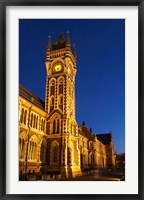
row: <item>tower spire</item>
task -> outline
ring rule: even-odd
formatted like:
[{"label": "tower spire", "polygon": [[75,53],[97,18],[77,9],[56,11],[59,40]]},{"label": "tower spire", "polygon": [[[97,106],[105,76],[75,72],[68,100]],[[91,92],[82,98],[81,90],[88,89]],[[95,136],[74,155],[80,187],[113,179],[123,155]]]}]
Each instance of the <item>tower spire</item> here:
[{"label": "tower spire", "polygon": [[49,50],[50,52],[51,48],[51,36],[49,34],[48,39],[48,45],[47,50]]},{"label": "tower spire", "polygon": [[66,46],[69,47],[70,47],[70,42],[69,31],[67,31],[66,34]]}]

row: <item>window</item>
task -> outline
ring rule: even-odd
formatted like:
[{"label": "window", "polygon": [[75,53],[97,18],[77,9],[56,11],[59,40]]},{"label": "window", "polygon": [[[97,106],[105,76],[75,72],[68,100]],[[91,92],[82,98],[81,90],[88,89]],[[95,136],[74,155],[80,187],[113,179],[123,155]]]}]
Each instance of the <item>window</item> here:
[{"label": "window", "polygon": [[38,127],[38,115],[36,118],[36,130]]},{"label": "window", "polygon": [[50,106],[50,110],[51,112],[54,108],[54,96],[51,97]]},{"label": "window", "polygon": [[22,108],[21,113],[20,122],[22,123],[23,122],[24,112],[24,108]]},{"label": "window", "polygon": [[41,131],[44,131],[45,129],[45,120],[42,119],[41,124]]},{"label": "window", "polygon": [[63,80],[60,80],[59,85],[59,94],[63,94]]},{"label": "window", "polygon": [[20,123],[22,123],[26,125],[26,124],[27,120],[26,122],[27,118],[27,109],[26,111],[23,107],[21,110]]},{"label": "window", "polygon": [[54,118],[53,125],[53,129],[52,133],[54,134],[58,134],[60,131],[60,120],[56,118],[55,120]]},{"label": "window", "polygon": [[55,82],[53,81],[51,82],[50,91],[50,96],[54,95],[55,91]]},{"label": "window", "polygon": [[33,112],[31,115],[31,121],[30,125],[32,128],[33,124]]},{"label": "window", "polygon": [[27,110],[25,110],[24,115],[24,124],[26,125],[27,114]]},{"label": "window", "polygon": [[61,96],[63,95],[59,96],[59,105],[62,105],[63,103],[63,96]]},{"label": "window", "polygon": [[59,164],[59,144],[56,140],[51,143],[50,154],[50,165],[54,165],[58,166]]},{"label": "window", "polygon": [[37,145],[35,141],[30,141],[29,146],[29,150],[28,159],[31,160],[36,160],[36,155]]},{"label": "window", "polygon": [[46,154],[46,142],[44,138],[43,141],[41,145],[41,153],[40,154],[41,162],[45,162]]},{"label": "window", "polygon": [[34,121],[33,128],[37,127],[36,126],[36,116],[34,114]]},{"label": "window", "polygon": [[24,138],[20,138],[19,141],[19,155],[20,159],[23,159],[24,157],[24,142],[25,144]]},{"label": "window", "polygon": [[56,121],[54,119],[53,124],[53,134],[57,133],[56,132]]}]

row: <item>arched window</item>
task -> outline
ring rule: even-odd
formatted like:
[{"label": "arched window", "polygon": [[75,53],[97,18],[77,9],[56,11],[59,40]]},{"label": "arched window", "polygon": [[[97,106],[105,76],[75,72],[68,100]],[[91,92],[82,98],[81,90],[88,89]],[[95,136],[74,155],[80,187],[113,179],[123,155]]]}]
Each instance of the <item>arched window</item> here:
[{"label": "arched window", "polygon": [[51,145],[50,152],[50,165],[54,165],[58,166],[59,164],[59,143],[57,141],[53,141]]},{"label": "arched window", "polygon": [[53,128],[52,132],[53,134],[57,134],[60,133],[60,120],[56,118],[55,120],[54,118],[53,124]]},{"label": "arched window", "polygon": [[58,100],[58,105],[61,110],[63,110],[63,95],[61,95],[63,94],[59,95]]},{"label": "arched window", "polygon": [[36,160],[37,158],[37,144],[35,140],[33,139],[29,142],[29,146],[28,159],[31,160]]},{"label": "arched window", "polygon": [[53,134],[57,133],[56,132],[56,120],[54,120],[53,123]]},{"label": "arched window", "polygon": [[23,159],[24,157],[24,148],[25,142],[24,138],[20,138],[19,141],[19,153],[20,159]]},{"label": "arched window", "polygon": [[24,108],[22,108],[21,112],[20,123],[23,123],[24,113]]},{"label": "arched window", "polygon": [[41,122],[41,131],[44,131],[45,129],[45,120],[42,119]]},{"label": "arched window", "polygon": [[54,95],[55,91],[55,81],[53,81],[51,82],[50,91],[50,96]]},{"label": "arched window", "polygon": [[24,124],[26,125],[27,114],[27,110],[25,110],[24,115]]},{"label": "arched window", "polygon": [[46,154],[46,142],[44,138],[43,141],[41,145],[41,151],[40,156],[41,162],[45,162]]},{"label": "arched window", "polygon": [[33,128],[37,127],[36,126],[36,115],[34,115],[34,119]]},{"label": "arched window", "polygon": [[45,119],[43,122],[43,131],[45,131]]},{"label": "arched window", "polygon": [[94,154],[91,152],[89,155],[89,162],[90,164],[94,164]]},{"label": "arched window", "polygon": [[57,120],[57,133],[59,133],[60,129],[60,123],[58,118]]},{"label": "arched window", "polygon": [[41,121],[41,131],[43,131],[43,118]]},{"label": "arched window", "polygon": [[61,96],[60,99],[60,105],[64,104],[63,103],[63,96]]},{"label": "arched window", "polygon": [[54,97],[52,97],[51,100],[51,105],[54,106]]},{"label": "arched window", "polygon": [[38,115],[36,118],[36,130],[38,127]]},{"label": "arched window", "polygon": [[36,160],[37,148],[36,142],[34,142],[34,148],[33,155],[33,159]]},{"label": "arched window", "polygon": [[63,81],[62,78],[59,82],[59,94],[63,94]]},{"label": "arched window", "polygon": [[31,121],[30,126],[33,127],[33,112],[31,115]]},{"label": "arched window", "polygon": [[54,102],[55,104],[54,100],[54,96],[51,97],[50,106],[50,110],[51,112],[54,108]]}]

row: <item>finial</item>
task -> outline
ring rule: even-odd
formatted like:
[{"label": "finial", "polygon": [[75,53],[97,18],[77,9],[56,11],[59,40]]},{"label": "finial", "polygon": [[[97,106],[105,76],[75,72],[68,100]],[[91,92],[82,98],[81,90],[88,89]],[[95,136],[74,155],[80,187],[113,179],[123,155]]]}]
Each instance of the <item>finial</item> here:
[{"label": "finial", "polygon": [[49,34],[48,39],[48,45],[47,49],[50,50],[51,50],[51,36]]},{"label": "finial", "polygon": [[66,34],[66,46],[69,46],[70,48],[70,42],[69,31],[67,31]]},{"label": "finial", "polygon": [[85,125],[85,121],[83,119],[82,125]]},{"label": "finial", "polygon": [[91,126],[89,130],[92,132]]}]

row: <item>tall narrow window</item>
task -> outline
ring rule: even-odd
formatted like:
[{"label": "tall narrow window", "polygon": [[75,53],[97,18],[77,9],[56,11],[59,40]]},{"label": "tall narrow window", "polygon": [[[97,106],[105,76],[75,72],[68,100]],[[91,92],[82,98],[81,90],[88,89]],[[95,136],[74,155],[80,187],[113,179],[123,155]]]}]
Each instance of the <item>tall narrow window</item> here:
[{"label": "tall narrow window", "polygon": [[27,114],[27,110],[25,110],[24,115],[24,124],[26,125]]},{"label": "tall narrow window", "polygon": [[54,108],[54,97],[52,95],[51,100],[50,106],[50,110],[51,112]]},{"label": "tall narrow window", "polygon": [[54,97],[52,97],[51,103],[52,101],[52,106],[54,106]]},{"label": "tall narrow window", "polygon": [[37,146],[35,141],[34,144],[34,154],[33,159],[36,160],[37,150]]},{"label": "tall narrow window", "polygon": [[45,131],[45,119],[43,122],[43,131]]},{"label": "tall narrow window", "polygon": [[61,95],[59,95],[58,102],[59,105],[62,105],[63,103],[63,96]]},{"label": "tall narrow window", "polygon": [[29,146],[28,159],[31,159],[31,151],[32,145],[31,144],[32,142],[30,140]]},{"label": "tall narrow window", "polygon": [[24,138],[20,138],[19,141],[19,153],[20,159],[23,159],[24,157],[24,142],[25,144]]},{"label": "tall narrow window", "polygon": [[57,121],[57,133],[59,133],[60,129],[60,127],[59,118]]},{"label": "tall narrow window", "polygon": [[36,115],[34,115],[34,119],[33,128],[35,128],[36,122]]},{"label": "tall narrow window", "polygon": [[41,150],[40,154],[41,162],[45,162],[46,154],[46,141],[44,139],[41,145]]},{"label": "tall narrow window", "polygon": [[63,94],[63,80],[60,80],[59,85],[59,94]]},{"label": "tall narrow window", "polygon": [[57,133],[56,132],[56,120],[54,120],[53,123],[53,134]]},{"label": "tall narrow window", "polygon": [[33,125],[33,112],[31,115],[31,123],[30,124],[32,128]]},{"label": "tall narrow window", "polygon": [[43,118],[41,121],[41,131],[43,131]]},{"label": "tall narrow window", "polygon": [[21,113],[20,122],[23,123],[24,113],[24,108],[22,108]]},{"label": "tall narrow window", "polygon": [[36,118],[36,130],[38,127],[38,115]]},{"label": "tall narrow window", "polygon": [[60,119],[56,119],[58,118],[56,117],[53,122],[53,126],[52,133],[55,134],[59,134],[60,132]]},{"label": "tall narrow window", "polygon": [[54,95],[55,91],[55,83],[54,80],[51,84],[50,91],[50,96]]}]

